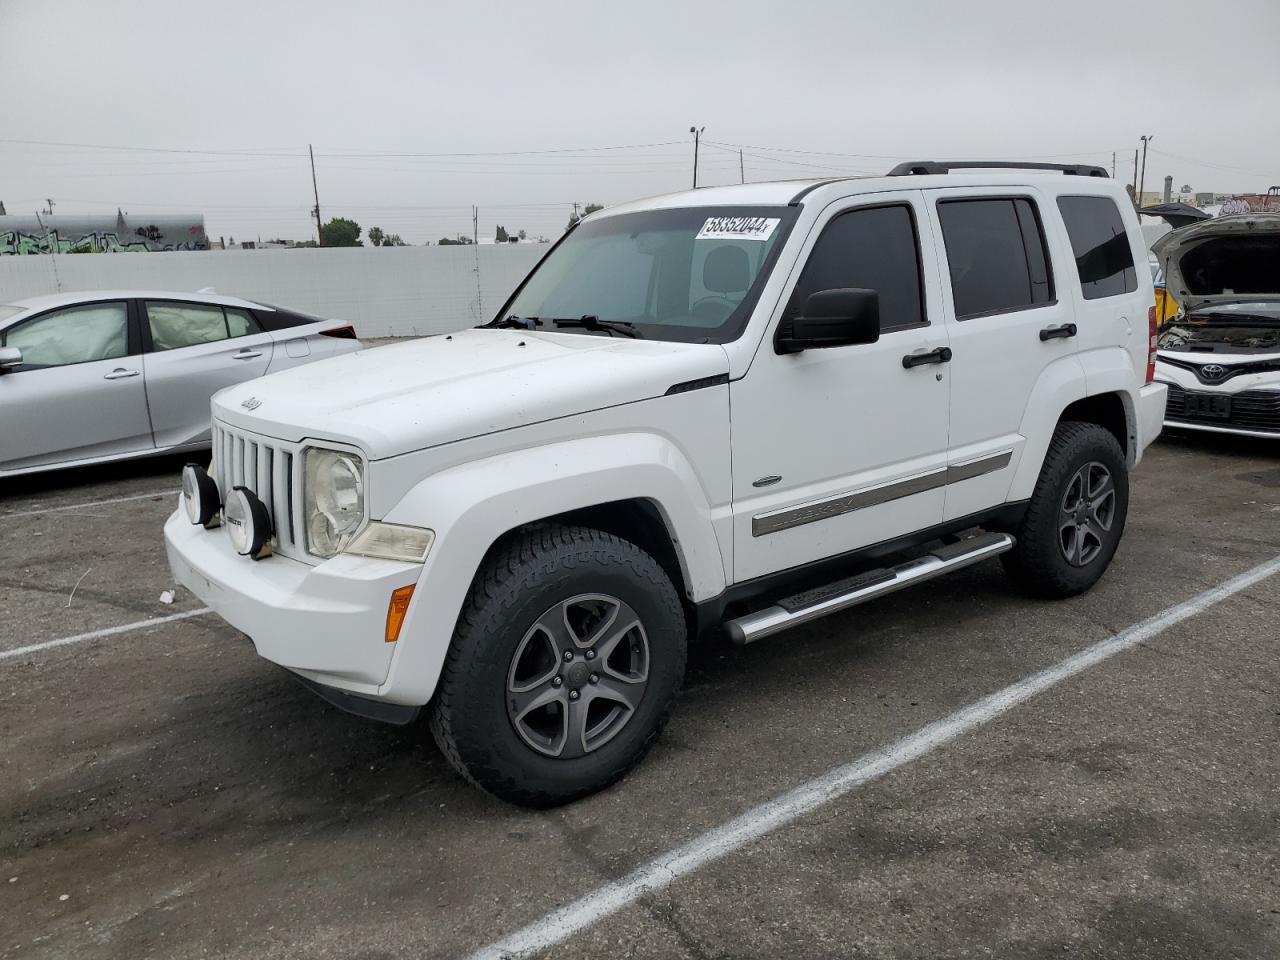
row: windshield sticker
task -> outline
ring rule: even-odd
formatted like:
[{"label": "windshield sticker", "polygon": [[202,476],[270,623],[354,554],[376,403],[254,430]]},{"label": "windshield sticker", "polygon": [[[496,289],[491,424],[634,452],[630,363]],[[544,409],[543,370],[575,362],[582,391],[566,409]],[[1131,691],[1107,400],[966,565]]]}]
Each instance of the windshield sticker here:
[{"label": "windshield sticker", "polygon": [[706,220],[695,239],[734,240],[746,240],[767,241],[780,222],[780,218],[748,217],[711,217]]}]

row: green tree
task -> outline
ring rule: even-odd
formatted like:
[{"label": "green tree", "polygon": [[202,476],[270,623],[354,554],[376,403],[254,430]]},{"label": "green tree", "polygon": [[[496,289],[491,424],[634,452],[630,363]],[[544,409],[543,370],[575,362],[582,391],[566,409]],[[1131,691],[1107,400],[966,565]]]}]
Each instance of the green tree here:
[{"label": "green tree", "polygon": [[387,234],[383,241],[383,246],[405,246],[407,245],[402,239],[399,234]]},{"label": "green tree", "polygon": [[359,224],[352,220],[344,218],[334,218],[325,224],[321,232],[321,245],[327,247],[347,247],[364,246],[359,239],[361,231]]},{"label": "green tree", "polygon": [[444,246],[451,245],[467,245],[474,244],[472,238],[460,234],[455,238],[442,238],[438,241],[438,245]]},{"label": "green tree", "polygon": [[599,210],[604,209],[604,205],[596,203],[587,203],[581,214],[573,213],[570,217],[566,229],[570,228],[580,221],[584,217]]},{"label": "green tree", "polygon": [[496,243],[506,243],[510,240],[507,232],[503,226],[498,225],[496,229],[495,240]]},{"label": "green tree", "polygon": [[385,244],[385,235],[383,231],[380,227],[375,226],[370,228],[367,232],[367,236],[372,245],[376,247],[381,246]]}]

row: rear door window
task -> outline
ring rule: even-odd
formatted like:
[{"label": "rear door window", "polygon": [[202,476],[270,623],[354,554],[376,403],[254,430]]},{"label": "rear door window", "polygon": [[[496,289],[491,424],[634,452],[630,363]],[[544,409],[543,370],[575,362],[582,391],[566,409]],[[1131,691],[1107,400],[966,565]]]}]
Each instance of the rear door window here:
[{"label": "rear door window", "polygon": [[215,305],[159,301],[146,301],[145,308],[154,351],[162,351],[221,341],[257,332],[256,323],[247,311]]},{"label": "rear door window", "polygon": [[1116,205],[1109,197],[1083,196],[1059,196],[1057,203],[1069,235],[1084,299],[1095,299],[1135,292],[1137,288],[1137,277],[1129,240]]},{"label": "rear door window", "polygon": [[1035,203],[1024,197],[946,199],[938,202],[938,210],[948,262],[956,317],[960,320],[1030,308],[1053,302],[1054,294],[1049,260]]},{"label": "rear door window", "polygon": [[810,255],[790,302],[787,319],[799,315],[810,295],[821,290],[845,288],[864,288],[878,292],[881,332],[888,332],[927,324],[923,302],[919,247],[912,209],[903,203],[879,207],[855,209],[838,215],[827,225]]}]

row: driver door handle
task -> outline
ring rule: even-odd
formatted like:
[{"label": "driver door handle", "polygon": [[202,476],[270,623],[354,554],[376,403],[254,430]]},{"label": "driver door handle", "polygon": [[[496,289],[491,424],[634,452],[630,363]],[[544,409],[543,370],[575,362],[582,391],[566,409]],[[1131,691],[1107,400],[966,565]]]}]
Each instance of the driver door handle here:
[{"label": "driver door handle", "polygon": [[259,351],[252,350],[249,348],[243,348],[238,352],[233,355],[233,359],[242,360],[253,359],[261,357],[262,353]]},{"label": "driver door handle", "polygon": [[928,364],[937,364],[949,362],[952,358],[952,350],[948,347],[940,347],[930,351],[908,354],[902,358],[903,369],[910,369],[917,366]]},{"label": "driver door handle", "polygon": [[1052,339],[1066,339],[1074,337],[1077,332],[1077,326],[1073,323],[1067,323],[1057,326],[1053,326],[1041,329],[1039,333],[1039,337],[1042,342],[1046,342]]},{"label": "driver door handle", "polygon": [[140,375],[140,371],[136,370],[130,370],[123,368],[117,368],[105,375],[103,379],[110,380],[114,380],[135,377]]}]

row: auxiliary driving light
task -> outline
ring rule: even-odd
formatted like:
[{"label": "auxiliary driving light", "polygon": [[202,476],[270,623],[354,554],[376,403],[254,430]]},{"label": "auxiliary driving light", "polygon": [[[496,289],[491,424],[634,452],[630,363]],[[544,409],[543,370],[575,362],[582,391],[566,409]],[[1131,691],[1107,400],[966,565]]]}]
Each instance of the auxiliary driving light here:
[{"label": "auxiliary driving light", "polygon": [[182,489],[186,513],[192,524],[210,528],[218,525],[220,499],[217,485],[202,466],[190,463],[184,466],[182,474]]},{"label": "auxiliary driving light", "polygon": [[246,555],[258,560],[271,555],[270,543],[272,532],[270,517],[264,504],[245,486],[236,486],[227,497],[223,520],[228,529],[232,544],[240,555]]}]

